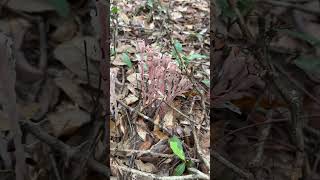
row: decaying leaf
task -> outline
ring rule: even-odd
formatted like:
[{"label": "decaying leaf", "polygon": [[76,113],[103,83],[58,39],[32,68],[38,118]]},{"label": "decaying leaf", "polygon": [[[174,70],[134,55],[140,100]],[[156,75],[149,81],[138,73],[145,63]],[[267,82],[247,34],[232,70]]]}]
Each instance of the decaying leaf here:
[{"label": "decaying leaf", "polygon": [[64,91],[71,99],[74,103],[85,109],[89,112],[91,111],[92,107],[92,103],[89,95],[86,91],[73,81],[72,80],[67,78],[68,77],[62,77],[54,79],[54,81],[58,87]]},{"label": "decaying leaf", "polygon": [[156,169],[156,168],[153,164],[149,163],[144,163],[140,160],[135,160],[135,164],[137,165],[138,169],[144,172],[151,173],[155,171]]},{"label": "decaying leaf", "polygon": [[126,104],[129,105],[130,105],[138,101],[139,99],[139,98],[132,94],[128,95],[125,99]]},{"label": "decaying leaf", "polygon": [[[92,42],[93,40],[89,38],[84,37],[82,38],[75,38],[72,40],[64,43],[60,45],[54,50],[54,54],[57,59],[64,65],[81,79],[86,82],[87,82],[86,63],[84,53],[84,45],[83,41],[86,40],[87,42]],[[91,84],[92,86],[97,88],[99,85],[98,79],[99,75],[98,65],[95,65],[92,61],[88,60],[88,70],[90,74]],[[95,46],[91,44],[92,45],[87,46],[89,50],[89,55],[93,58],[97,58],[94,52]],[[97,49],[97,53],[98,55],[98,51]]]},{"label": "decaying leaf", "polygon": [[168,110],[164,116],[163,121],[163,125],[168,128],[172,129],[173,128],[175,124],[175,120],[174,113],[172,109],[169,110],[169,112]]},{"label": "decaying leaf", "polygon": [[48,119],[50,123],[53,130],[53,134],[58,137],[62,136],[63,135],[69,135],[73,133],[85,124],[90,122],[90,115],[86,112],[77,108],[68,108],[58,112],[51,113],[48,115]]}]

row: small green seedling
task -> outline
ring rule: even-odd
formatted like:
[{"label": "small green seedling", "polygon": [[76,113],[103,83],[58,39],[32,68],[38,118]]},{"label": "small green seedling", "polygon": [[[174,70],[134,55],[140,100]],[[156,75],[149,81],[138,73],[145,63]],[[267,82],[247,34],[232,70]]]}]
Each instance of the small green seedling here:
[{"label": "small green seedling", "polygon": [[121,58],[124,63],[130,68],[132,67],[132,63],[129,56],[127,52],[126,52],[122,54],[122,58]]},{"label": "small green seedling", "polygon": [[117,6],[113,6],[111,9],[111,13],[114,14],[118,14],[120,10],[119,9]]},{"label": "small green seedling", "polygon": [[174,170],[173,176],[181,176],[185,171],[186,167],[190,167],[193,166],[193,162],[189,160],[186,160],[185,154],[183,148],[181,140],[176,136],[171,137],[169,140],[170,147],[175,155],[182,161]]},{"label": "small green seedling", "polygon": [[176,60],[180,68],[181,66],[182,68],[182,61],[181,63],[180,58],[186,66],[192,61],[196,59],[203,59],[208,58],[207,56],[196,53],[194,53],[187,55],[183,52],[183,48],[182,44],[178,41],[175,41],[174,46],[174,48],[171,53],[172,55]]}]

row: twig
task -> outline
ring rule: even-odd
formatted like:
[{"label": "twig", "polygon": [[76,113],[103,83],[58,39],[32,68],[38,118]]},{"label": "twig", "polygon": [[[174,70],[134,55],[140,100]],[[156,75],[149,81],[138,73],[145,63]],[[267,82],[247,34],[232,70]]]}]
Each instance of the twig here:
[{"label": "twig", "polygon": [[[172,158],[176,156],[172,154],[169,154],[157,153],[150,150],[143,150],[127,149],[121,149],[111,148],[110,151],[112,151],[116,153],[117,152],[135,153],[139,154],[139,156],[145,155],[149,155],[157,157],[170,158]],[[192,160],[194,162],[201,162],[197,159],[193,158],[189,158],[189,160]],[[188,159],[187,157],[186,159]]]},{"label": "twig", "polygon": [[[105,100],[105,113],[106,111],[105,118],[105,126],[108,130],[110,126],[110,91],[110,37],[109,39],[110,33],[110,16],[109,18],[110,12],[110,2],[108,1],[100,0],[96,0],[95,3],[97,11],[98,21],[100,25],[99,36],[101,52],[100,70],[101,82],[103,92]],[[109,143],[107,143],[106,154],[106,161],[109,162],[110,158]],[[111,131],[107,130],[105,132],[105,137],[104,143],[109,142],[110,132]],[[110,167],[108,162],[106,166]],[[90,160],[88,162],[90,165]]]},{"label": "twig", "polygon": [[[87,44],[85,39],[83,42],[84,48],[85,58],[86,70],[86,74],[89,87],[91,87],[90,75],[89,70],[88,60],[87,49]],[[92,102],[95,104],[97,103],[96,100],[98,99],[95,99],[92,93],[90,93]]]},{"label": "twig", "polygon": [[[194,120],[190,118],[190,117],[186,115],[176,108],[171,105],[165,101],[163,101],[164,103],[177,112],[185,118],[191,122],[192,122],[197,125],[199,125],[199,123],[198,123]],[[200,126],[202,129],[207,130],[208,130],[208,129],[202,126]]]},{"label": "twig", "polygon": [[[206,158],[204,154],[201,151],[200,145],[199,144],[199,140],[197,136],[197,133],[194,123],[190,121],[193,135],[194,139],[194,143],[196,147],[196,151],[201,160],[205,165],[208,169],[210,172],[210,164],[208,160],[206,160],[210,158]],[[193,110],[195,99],[194,97],[193,99],[190,110],[188,114],[189,114],[189,116],[191,115]]]},{"label": "twig", "polygon": [[319,105],[320,105],[320,100],[313,95],[303,87],[301,86],[299,82],[289,75],[289,73],[284,70],[281,66],[275,66],[279,71],[281,73],[286,76],[288,80],[292,82],[296,87],[305,93],[308,97],[314,101]]},{"label": "twig", "polygon": [[[27,121],[20,121],[21,128],[35,136],[37,138],[50,146],[52,150],[61,154],[67,159],[76,160],[86,158],[86,154],[83,153],[75,149],[64,143],[58,139],[48,134],[35,124]],[[91,158],[89,158],[87,163],[89,168],[94,171],[103,175],[107,177],[109,177],[110,173],[109,172],[109,168],[102,164]]]},{"label": "twig", "polygon": [[215,150],[211,150],[211,155],[221,163],[227,167],[231,169],[238,174],[243,177],[247,179],[253,180],[253,175],[251,173],[241,169],[229,161],[227,160],[223,157],[217,152]]},{"label": "twig", "polygon": [[[270,133],[270,131],[272,124],[266,124],[265,126],[261,128],[261,135],[260,135],[258,140],[259,144],[256,155],[253,160],[249,163],[251,167],[256,168],[260,166],[261,164],[262,157],[264,152],[264,148],[265,142],[267,139]],[[267,114],[268,121],[270,119],[272,119],[272,110],[270,110]],[[261,177],[259,176],[258,176],[256,177]]]},{"label": "twig", "polygon": [[10,157],[10,153],[7,151],[7,147],[8,143],[4,138],[5,137],[0,134],[0,157],[2,160],[3,165],[5,169],[9,169],[12,168],[12,162]]},{"label": "twig", "polygon": [[154,178],[152,179],[159,180],[189,180],[200,179],[204,179],[209,180],[209,176],[208,176],[201,172],[193,168],[188,168],[189,171],[195,173],[195,174],[188,175],[182,176],[160,176],[155,174],[143,172],[135,169],[124,166],[121,166],[112,164],[112,166],[120,170],[122,170],[128,172],[145,177]]},{"label": "twig", "polygon": [[255,127],[268,124],[273,123],[279,123],[288,122],[289,120],[288,118],[284,118],[282,119],[278,119],[268,120],[264,122],[258,123],[253,124],[239,128],[232,131],[220,138],[214,143],[217,144],[227,137],[244,130]]},{"label": "twig", "polygon": [[201,160],[205,165],[208,169],[210,172],[210,164],[208,160],[209,158],[204,155],[201,151],[201,146],[200,148],[199,140],[197,136],[197,132],[195,127],[191,121],[192,126],[191,124],[191,126],[194,139],[194,145],[195,143],[197,153]]},{"label": "twig", "polygon": [[49,156],[52,166],[53,170],[54,170],[54,174],[55,174],[57,180],[61,180],[61,177],[58,170],[57,166],[56,161],[53,155],[50,153]]},{"label": "twig", "polygon": [[14,143],[15,147],[15,157],[16,161],[15,168],[15,172],[16,180],[24,180],[27,173],[24,152],[24,148],[22,144],[22,132],[19,125],[19,121],[17,109],[16,98],[15,86],[16,80],[16,73],[15,68],[16,64],[14,51],[13,48],[13,44],[12,39],[8,37],[1,33],[0,36],[0,54],[1,58],[0,65],[0,89],[1,94],[0,94],[2,102],[3,107],[3,111],[7,114],[10,120],[10,132],[13,138]]},{"label": "twig", "polygon": [[236,4],[237,1],[228,0],[228,2],[233,11],[235,12],[239,21],[238,22],[240,28],[243,33],[249,40],[249,42],[254,43],[254,41],[255,41],[253,36],[246,24],[245,21]]},{"label": "twig", "polygon": [[170,131],[166,128],[165,127],[161,127],[160,125],[155,124],[153,119],[147,116],[135,109],[127,105],[123,102],[119,100],[117,100],[117,102],[126,108],[131,112],[133,112],[138,113],[136,114],[148,121],[152,123],[156,126],[165,131],[166,133],[171,135]]}]

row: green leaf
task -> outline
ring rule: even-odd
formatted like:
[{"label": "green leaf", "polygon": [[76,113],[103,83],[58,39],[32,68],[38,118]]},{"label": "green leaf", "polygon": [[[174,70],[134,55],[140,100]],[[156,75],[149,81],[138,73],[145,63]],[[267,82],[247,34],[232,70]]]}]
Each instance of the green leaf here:
[{"label": "green leaf", "polygon": [[172,55],[175,59],[177,62],[180,68],[182,66],[182,62],[180,62],[180,59],[178,54],[180,54],[180,57],[183,58],[181,59],[185,61],[186,58],[185,57],[183,53],[182,54],[183,49],[182,45],[179,41],[175,41],[174,46],[174,50],[173,48],[171,55],[172,53]]},{"label": "green leaf", "polygon": [[207,58],[207,56],[195,53],[196,54],[192,54],[187,57],[188,60],[191,61],[195,59],[202,59]]},{"label": "green leaf", "polygon": [[118,14],[119,10],[119,8],[115,6],[114,5],[111,9],[111,12],[114,14]]},{"label": "green leaf", "polygon": [[63,17],[67,17],[69,13],[69,2],[68,4],[67,0],[49,0],[49,1],[55,8],[59,15]]},{"label": "green leaf", "polygon": [[186,166],[185,162],[183,162],[177,166],[174,170],[174,176],[180,176],[184,173]]},{"label": "green leaf", "polygon": [[122,56],[122,60],[130,69],[132,67],[132,63],[127,53],[123,53]]},{"label": "green leaf", "polygon": [[192,160],[186,160],[186,167],[194,167],[195,164],[194,163]]},{"label": "green leaf", "polygon": [[173,137],[169,139],[170,148],[171,148],[174,154],[178,156],[181,160],[185,161],[185,154],[183,148],[182,143],[178,137],[177,136],[173,136]]},{"label": "green leaf", "polygon": [[204,83],[207,87],[210,87],[210,80],[209,79],[205,79],[200,82]]},{"label": "green leaf", "polygon": [[111,56],[115,55],[115,53],[116,53],[114,48],[110,48]]},{"label": "green leaf", "polygon": [[182,51],[182,44],[178,41],[176,41],[174,45],[176,50],[179,52],[177,53],[181,53]]},{"label": "green leaf", "polygon": [[301,56],[295,60],[294,61],[295,64],[300,68],[309,73],[320,73],[320,58],[318,57],[307,57]]},{"label": "green leaf", "polygon": [[147,6],[151,8],[152,9],[153,8],[154,0],[147,0]]},{"label": "green leaf", "polygon": [[305,41],[309,43],[314,46],[316,46],[320,45],[320,40],[309,34],[303,32],[299,32],[286,29],[277,29],[278,32],[282,32],[287,34],[291,36]]}]

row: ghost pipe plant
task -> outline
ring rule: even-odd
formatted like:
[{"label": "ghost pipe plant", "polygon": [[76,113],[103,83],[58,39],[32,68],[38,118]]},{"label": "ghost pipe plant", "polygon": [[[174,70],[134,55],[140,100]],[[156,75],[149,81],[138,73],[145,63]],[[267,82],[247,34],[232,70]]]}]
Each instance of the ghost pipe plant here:
[{"label": "ghost pipe plant", "polygon": [[[158,105],[163,98],[168,104],[172,103],[175,97],[184,95],[183,93],[187,92],[192,86],[187,77],[184,77],[177,66],[171,58],[167,56],[156,53],[152,47],[146,46],[144,41],[139,41],[137,48],[140,53],[141,58],[139,64],[139,69],[141,77],[141,87],[143,102],[143,106],[154,105]],[[160,110],[159,112],[160,116],[163,116],[167,106],[164,102],[160,106]],[[145,69],[145,65],[148,67]]]}]

